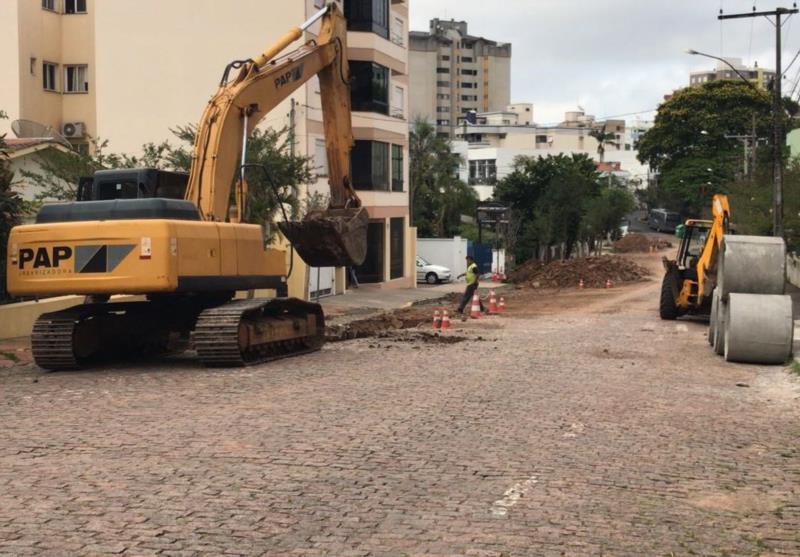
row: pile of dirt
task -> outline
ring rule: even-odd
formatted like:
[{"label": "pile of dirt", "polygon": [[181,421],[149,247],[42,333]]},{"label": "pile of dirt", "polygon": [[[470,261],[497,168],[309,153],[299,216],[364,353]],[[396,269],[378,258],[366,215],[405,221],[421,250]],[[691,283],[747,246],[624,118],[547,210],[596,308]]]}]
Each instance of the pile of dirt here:
[{"label": "pile of dirt", "polygon": [[603,288],[608,280],[615,284],[642,280],[650,274],[647,269],[628,259],[618,256],[607,256],[580,258],[556,261],[546,264],[533,261],[524,264],[513,271],[508,277],[511,281],[523,286],[538,288],[554,288],[575,287],[582,279],[586,288]]},{"label": "pile of dirt", "polygon": [[649,237],[643,234],[633,233],[625,236],[613,244],[614,250],[620,253],[647,252],[656,249],[658,250],[672,247],[672,244],[668,241],[661,239]]}]

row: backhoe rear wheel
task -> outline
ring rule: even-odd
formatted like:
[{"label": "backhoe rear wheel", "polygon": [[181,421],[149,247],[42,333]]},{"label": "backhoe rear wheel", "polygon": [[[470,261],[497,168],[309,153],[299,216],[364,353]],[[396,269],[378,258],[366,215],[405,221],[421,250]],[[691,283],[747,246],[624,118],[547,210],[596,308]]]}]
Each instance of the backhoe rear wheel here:
[{"label": "backhoe rear wheel", "polygon": [[662,282],[659,310],[661,319],[666,320],[675,320],[680,314],[678,306],[676,305],[673,287],[675,280],[671,273],[669,271],[665,273]]}]

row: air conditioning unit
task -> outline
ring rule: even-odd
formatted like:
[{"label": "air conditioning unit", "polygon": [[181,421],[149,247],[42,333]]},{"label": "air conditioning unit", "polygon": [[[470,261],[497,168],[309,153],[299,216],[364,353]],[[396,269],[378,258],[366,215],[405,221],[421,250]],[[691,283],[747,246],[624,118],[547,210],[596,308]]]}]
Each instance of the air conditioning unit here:
[{"label": "air conditioning unit", "polygon": [[67,138],[80,138],[84,137],[86,133],[85,128],[85,124],[82,122],[68,122],[63,125],[62,130],[62,134]]}]

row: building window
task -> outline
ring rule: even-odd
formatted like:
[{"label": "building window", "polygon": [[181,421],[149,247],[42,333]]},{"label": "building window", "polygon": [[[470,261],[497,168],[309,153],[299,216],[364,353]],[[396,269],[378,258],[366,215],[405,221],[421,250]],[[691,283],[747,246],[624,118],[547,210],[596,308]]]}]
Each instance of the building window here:
[{"label": "building window", "polygon": [[387,115],[389,114],[389,69],[373,62],[355,61],[350,61],[351,89],[352,109],[356,111],[376,112]]},{"label": "building window", "polygon": [[404,259],[405,251],[404,247],[405,217],[390,218],[390,232],[389,236],[390,260],[390,279],[394,279],[403,277],[404,271]]},{"label": "building window", "polygon": [[392,145],[392,181],[391,188],[393,192],[402,192],[404,184],[403,183],[403,145]]},{"label": "building window", "polygon": [[461,69],[461,73],[462,75],[466,75],[477,76],[477,70],[471,69]]},{"label": "building window", "polygon": [[462,101],[477,101],[478,99],[477,95],[462,95],[461,98]]},{"label": "building window", "polygon": [[64,88],[64,92],[69,93],[87,93],[89,89],[87,76],[88,72],[88,67],[85,65],[66,65],[64,73],[65,83]]},{"label": "building window", "polygon": [[390,166],[389,151],[389,143],[367,140],[356,140],[351,151],[351,172],[354,189],[360,190],[389,191]]},{"label": "building window", "polygon": [[355,31],[359,31],[372,32],[386,39],[389,39],[389,0],[344,0],[344,15],[348,22],[347,26],[348,30]]},{"label": "building window", "polygon": [[496,183],[496,159],[490,160],[469,160],[469,180],[470,184],[492,184]]},{"label": "building window", "polygon": [[43,62],[42,66],[43,68],[43,86],[44,90],[51,91],[57,91],[56,74],[57,76],[57,66],[58,65],[46,62]]},{"label": "building window", "polygon": [[328,164],[325,140],[317,138],[315,140],[314,163],[317,177],[321,177],[328,176]]},{"label": "building window", "polygon": [[441,55],[440,58],[441,61],[448,61],[450,60],[450,56],[448,55]]},{"label": "building window", "polygon": [[70,14],[87,13],[86,0],[64,0],[64,14]]},{"label": "building window", "polygon": [[450,81],[437,81],[437,87],[444,87],[449,88],[450,86]]},{"label": "building window", "polygon": [[535,138],[535,143],[538,144],[548,143],[548,136],[546,135],[536,135]]},{"label": "building window", "polygon": [[477,88],[476,83],[472,82],[461,82],[461,84],[460,84],[462,88],[469,88],[467,89]]},{"label": "building window", "polygon": [[439,113],[449,113],[450,111],[450,107],[444,106],[437,106],[436,110],[438,114]]},{"label": "building window", "polygon": [[367,252],[366,257],[362,265],[356,267],[356,273],[360,283],[371,283],[382,282],[384,279],[384,246],[385,230],[386,226],[385,221],[383,219],[369,222],[367,229]]},{"label": "building window", "polygon": [[404,20],[395,16],[392,21],[391,42],[399,46],[404,46],[405,28]]},{"label": "building window", "polygon": [[447,119],[439,119],[441,120],[437,120],[436,122],[438,126],[448,126],[450,125],[450,121]]},{"label": "building window", "polygon": [[55,0],[42,0],[42,9],[48,10],[51,11],[55,11],[56,6],[55,4]]},{"label": "building window", "polygon": [[404,92],[405,92],[403,88],[398,86],[393,86],[393,98],[392,103],[391,116],[402,119],[404,118],[404,106],[405,108]]},{"label": "building window", "polygon": [[437,74],[449,74],[450,72],[450,68],[444,67],[437,67],[437,71],[436,69]]},{"label": "building window", "polygon": [[451,96],[450,94],[437,94],[437,99],[440,100],[450,100]]},{"label": "building window", "polygon": [[473,62],[473,58],[471,57],[467,57],[465,55],[462,59],[463,62],[467,63],[471,63]]}]

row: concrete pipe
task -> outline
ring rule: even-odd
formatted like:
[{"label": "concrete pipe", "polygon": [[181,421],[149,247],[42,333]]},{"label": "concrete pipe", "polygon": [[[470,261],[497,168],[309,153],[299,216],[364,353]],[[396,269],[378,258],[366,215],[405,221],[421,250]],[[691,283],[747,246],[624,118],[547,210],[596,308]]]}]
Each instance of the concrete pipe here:
[{"label": "concrete pipe", "polygon": [[782,238],[762,236],[728,236],[723,239],[717,276],[718,280],[717,286],[720,291],[721,299],[727,301],[729,294],[734,293],[765,294],[783,294],[786,274],[786,245]]},{"label": "concrete pipe", "polygon": [[719,305],[719,288],[714,288],[712,295],[712,300],[710,312],[710,318],[707,338],[709,344],[713,346],[714,342],[714,338],[716,330],[717,320],[716,322],[718,303]]},{"label": "concrete pipe", "polygon": [[725,324],[725,343],[724,353],[726,361],[765,364],[784,364],[791,355],[794,332],[794,325],[791,296],[785,295],[768,295],[731,293],[727,305],[727,312]]},{"label": "concrete pipe", "polygon": [[[716,309],[716,314],[714,331],[713,346],[714,350],[717,355],[724,355],[726,338],[725,337],[728,303],[722,300],[721,295],[718,293],[718,301]],[[719,287],[715,290],[719,293]]]}]

